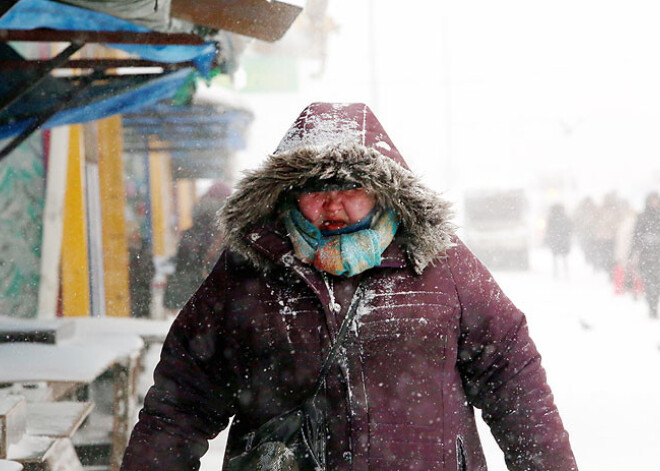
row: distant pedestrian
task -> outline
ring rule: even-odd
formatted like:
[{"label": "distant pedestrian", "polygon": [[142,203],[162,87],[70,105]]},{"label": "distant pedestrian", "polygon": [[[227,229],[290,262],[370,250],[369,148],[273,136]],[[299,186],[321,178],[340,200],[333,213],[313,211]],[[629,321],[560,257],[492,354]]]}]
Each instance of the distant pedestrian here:
[{"label": "distant pedestrian", "polygon": [[613,280],[615,294],[631,293],[636,298],[642,293],[641,282],[639,278],[636,267],[631,263],[630,258],[634,230],[638,215],[637,211],[626,201],[623,201],[620,222],[615,238],[614,256],[615,260],[614,275]]},{"label": "distant pedestrian", "polygon": [[148,240],[141,236],[138,230],[133,230],[129,236],[129,289],[131,316],[137,318],[147,318],[151,317],[152,292],[152,283],[155,273],[155,269],[153,261],[153,253]]},{"label": "distant pedestrian", "polygon": [[620,224],[622,215],[621,204],[619,199],[615,192],[609,192],[604,198],[602,203],[598,209],[593,232],[594,238],[593,242],[595,250],[595,268],[600,271],[604,271],[611,279],[614,273],[615,259],[614,254],[616,234]]},{"label": "distant pedestrian", "polygon": [[546,226],[545,243],[549,248],[553,256],[553,273],[555,277],[559,277],[562,269],[564,277],[568,275],[568,262],[567,258],[570,252],[572,239],[573,228],[573,224],[566,212],[565,207],[558,203],[551,206]]},{"label": "distant pedestrian", "polygon": [[225,199],[232,193],[230,187],[222,182],[216,182],[202,197],[195,207],[192,226],[183,232],[180,237],[174,261],[175,271],[168,277],[163,300],[163,304],[165,308],[176,311],[180,310],[208,275],[219,256],[222,243],[222,237],[216,219],[216,211],[223,205]]},{"label": "distant pedestrian", "polygon": [[584,254],[585,262],[590,266],[595,268],[596,260],[594,238],[594,228],[597,215],[597,205],[591,197],[585,197],[578,205],[572,217],[574,231],[580,248]]},{"label": "distant pedestrian", "polygon": [[647,197],[644,211],[638,217],[634,231],[632,247],[632,259],[636,261],[641,276],[643,281],[645,294],[649,309],[649,315],[653,318],[658,318],[658,304],[660,293],[660,195],[656,192],[652,192]]}]

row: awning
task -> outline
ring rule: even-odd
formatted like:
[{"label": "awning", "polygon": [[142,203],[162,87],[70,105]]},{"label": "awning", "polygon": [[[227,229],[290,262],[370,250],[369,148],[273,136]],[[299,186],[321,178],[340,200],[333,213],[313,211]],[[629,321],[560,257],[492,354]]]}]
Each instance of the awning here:
[{"label": "awning", "polygon": [[56,0],[56,1],[94,11],[108,14],[125,20],[137,25],[143,26],[151,30],[158,31],[167,32],[169,27],[170,19],[170,6],[171,0]]},{"label": "awning", "polygon": [[[69,31],[114,32],[136,32],[149,33],[150,29],[104,13],[93,11],[48,0],[20,0],[0,18],[0,29],[17,30],[33,30],[41,28]],[[216,55],[216,47],[214,43],[209,42],[201,45],[158,45],[136,44],[105,44],[111,47],[123,50],[136,55],[142,58],[160,62],[171,63],[193,61],[202,75],[207,75],[210,71]]]},{"label": "awning", "polygon": [[[0,140],[19,135],[40,120],[44,122],[38,127],[47,128],[68,124],[86,122],[101,119],[112,115],[135,110],[174,96],[192,73],[191,68],[155,75],[106,76],[102,74],[64,78],[47,77],[38,87],[28,92],[19,100],[0,112]],[[32,79],[34,72],[29,70],[18,70],[10,73],[3,73],[0,82],[0,96],[4,96],[18,84]],[[0,57],[9,50],[17,55],[9,46],[0,43]]]},{"label": "awning", "polygon": [[166,152],[171,156],[173,178],[219,178],[227,175],[231,156],[237,151],[244,148],[247,129],[253,118],[252,113],[246,110],[210,103],[198,102],[184,107],[173,106],[161,103],[130,113],[124,113],[122,120],[124,132],[124,154],[129,155],[142,155],[152,152]]}]

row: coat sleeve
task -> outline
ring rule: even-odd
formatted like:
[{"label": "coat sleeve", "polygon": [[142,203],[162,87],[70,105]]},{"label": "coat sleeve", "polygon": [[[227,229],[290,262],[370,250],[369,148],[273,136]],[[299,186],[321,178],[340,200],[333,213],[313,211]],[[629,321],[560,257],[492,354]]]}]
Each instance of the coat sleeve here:
[{"label": "coat sleeve", "polygon": [[237,377],[232,360],[230,340],[223,332],[222,321],[226,298],[227,257],[223,254],[209,276],[184,307],[173,324],[163,346],[160,359],[154,373],[154,384],[147,393],[138,421],[132,433],[121,467],[121,471],[180,471],[198,470],[200,465],[199,458],[208,450],[208,441],[226,427],[230,418],[235,412],[235,392],[237,388]]},{"label": "coat sleeve", "polygon": [[458,366],[469,402],[483,411],[483,417],[504,453],[508,468],[512,471],[573,471],[577,468],[568,437],[557,410],[541,364],[541,358],[529,335],[525,317],[504,294],[484,265],[473,255],[461,241],[457,241],[457,246],[449,251],[449,263],[454,277],[461,306],[460,336],[458,350]]}]

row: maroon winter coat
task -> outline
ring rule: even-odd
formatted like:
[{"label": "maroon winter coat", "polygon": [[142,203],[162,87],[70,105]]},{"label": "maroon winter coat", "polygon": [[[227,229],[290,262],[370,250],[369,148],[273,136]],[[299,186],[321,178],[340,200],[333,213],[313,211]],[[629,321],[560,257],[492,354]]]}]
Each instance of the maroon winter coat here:
[{"label": "maroon winter coat", "polygon": [[[369,109],[363,105],[314,104],[306,109],[265,165],[245,178],[223,212],[228,246],[209,277],[180,313],[169,334],[138,424],[135,428],[122,467],[124,471],[196,470],[208,443],[233,418],[226,455],[231,456],[243,451],[238,438],[275,416],[298,405],[312,387],[358,283],[368,292],[346,339],[346,353],[328,375],[326,391],[329,419],[328,470],[428,471],[485,470],[486,466],[474,421],[473,406],[480,408],[505,454],[510,470],[561,471],[577,470],[570,445],[545,378],[538,353],[528,334],[524,316],[504,295],[488,271],[454,235],[447,204],[415,179]],[[379,204],[396,209],[402,221],[394,242],[384,252],[381,265],[351,278],[333,277],[327,285],[319,272],[294,257],[291,244],[277,217],[278,208],[292,186],[320,176],[358,182],[376,195]],[[338,314],[330,310],[329,285],[342,308]]]}]

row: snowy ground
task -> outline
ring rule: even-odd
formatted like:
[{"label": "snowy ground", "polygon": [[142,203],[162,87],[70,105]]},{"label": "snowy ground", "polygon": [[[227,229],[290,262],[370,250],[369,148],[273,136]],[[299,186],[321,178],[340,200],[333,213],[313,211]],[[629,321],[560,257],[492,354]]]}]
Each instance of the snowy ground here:
[{"label": "snowy ground", "polygon": [[[570,261],[570,276],[566,279],[553,279],[551,256],[545,251],[535,253],[530,273],[495,273],[495,277],[514,303],[527,314],[531,334],[539,348],[558,407],[570,436],[579,467],[583,471],[657,470],[660,462],[660,390],[660,321],[649,319],[644,299],[635,300],[628,295],[615,295],[605,273],[595,273],[583,263],[579,253],[574,253]],[[487,427],[482,427],[490,471],[506,470],[499,449],[488,436]]]},{"label": "snowy ground", "polygon": [[[595,273],[582,262],[581,254],[576,252],[571,256],[569,277],[553,278],[550,254],[540,250],[533,254],[531,270],[526,272],[494,272],[495,277],[508,295],[527,315],[532,336],[541,352],[551,386],[574,449],[581,471],[620,471],[626,469],[641,471],[657,470],[660,459],[660,329],[660,321],[648,319],[646,306],[642,299],[635,301],[628,295],[615,295],[605,274]],[[490,471],[506,471],[502,456],[484,425],[480,424]],[[212,444],[202,463],[201,471],[217,471],[221,463],[225,437],[223,433]]]}]

